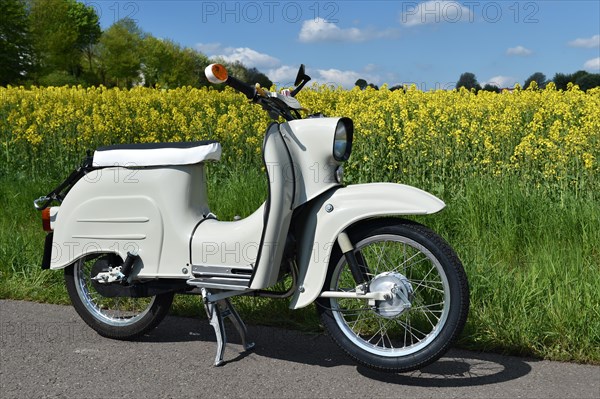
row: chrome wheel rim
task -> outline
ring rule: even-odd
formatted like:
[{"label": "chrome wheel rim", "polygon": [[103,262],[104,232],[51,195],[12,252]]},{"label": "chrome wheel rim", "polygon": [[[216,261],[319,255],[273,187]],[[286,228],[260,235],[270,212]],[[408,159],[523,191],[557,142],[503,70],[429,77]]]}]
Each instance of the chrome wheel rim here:
[{"label": "chrome wheel rim", "polygon": [[112,326],[123,327],[135,324],[149,312],[155,300],[155,297],[143,298],[127,298],[123,297],[111,298],[103,297],[97,292],[93,286],[91,278],[92,268],[95,259],[82,259],[75,264],[74,269],[74,276],[77,293],[82,303],[90,314],[96,319],[101,322]]},{"label": "chrome wheel rim", "polygon": [[[402,273],[414,288],[414,295],[411,308],[395,317],[383,317],[377,313],[377,305],[371,307],[366,300],[331,298],[331,304],[333,317],[343,333],[351,342],[367,352],[386,357],[406,356],[419,351],[430,345],[441,332],[447,321],[450,307],[450,291],[447,277],[439,260],[426,248],[415,241],[403,236],[384,234],[366,238],[355,245],[356,252],[366,261],[369,271],[368,277],[372,279],[384,272]],[[353,290],[355,283],[343,256],[334,269],[330,290]]]}]

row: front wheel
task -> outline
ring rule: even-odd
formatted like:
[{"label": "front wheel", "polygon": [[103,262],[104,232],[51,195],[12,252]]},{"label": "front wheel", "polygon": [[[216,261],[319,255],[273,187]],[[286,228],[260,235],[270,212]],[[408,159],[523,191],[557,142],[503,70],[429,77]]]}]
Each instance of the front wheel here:
[{"label": "front wheel", "polygon": [[[419,369],[439,359],[458,336],[465,325],[469,306],[469,288],[463,266],[451,247],[438,235],[423,225],[401,219],[380,219],[363,224],[349,231],[349,236],[354,245],[357,260],[364,265],[367,273],[369,292],[380,291],[388,292],[388,300],[372,300],[340,298],[320,298],[317,307],[323,324],[333,339],[344,351],[361,364],[379,370],[394,372],[401,372]],[[331,291],[354,291],[357,284],[340,249],[336,246],[331,255],[325,289]]]},{"label": "front wheel", "polygon": [[137,337],[149,331],[157,326],[167,314],[173,300],[174,293],[161,294],[151,297],[136,298],[122,297],[104,297],[98,290],[97,284],[92,278],[100,271],[105,271],[106,267],[99,269],[103,264],[93,257],[92,259],[81,259],[65,269],[65,282],[68,294],[75,309],[82,319],[92,328],[101,335],[113,339],[129,340]]}]

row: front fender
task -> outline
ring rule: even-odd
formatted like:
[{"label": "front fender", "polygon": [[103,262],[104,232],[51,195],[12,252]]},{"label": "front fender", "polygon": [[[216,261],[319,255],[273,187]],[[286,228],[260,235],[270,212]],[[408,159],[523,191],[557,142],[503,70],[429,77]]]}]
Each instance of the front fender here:
[{"label": "front fender", "polygon": [[299,252],[298,257],[298,289],[291,301],[290,308],[295,309],[307,306],[319,296],[326,278],[330,254],[339,234],[348,227],[361,220],[378,217],[406,215],[423,215],[437,213],[445,207],[444,201],[424,191],[407,185],[386,183],[353,185],[326,192],[309,203],[309,208],[302,216],[301,225],[296,227]]}]

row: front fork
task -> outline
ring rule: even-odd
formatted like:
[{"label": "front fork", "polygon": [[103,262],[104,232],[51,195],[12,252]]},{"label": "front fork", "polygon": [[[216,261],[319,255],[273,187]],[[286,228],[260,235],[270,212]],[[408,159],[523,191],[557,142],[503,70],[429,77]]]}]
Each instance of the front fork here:
[{"label": "front fork", "polygon": [[364,287],[364,292],[367,292],[367,283],[369,280],[368,274],[368,269],[365,261],[361,254],[357,257],[354,248],[346,232],[343,232],[338,235],[337,241],[345,257],[353,277],[357,285]]}]

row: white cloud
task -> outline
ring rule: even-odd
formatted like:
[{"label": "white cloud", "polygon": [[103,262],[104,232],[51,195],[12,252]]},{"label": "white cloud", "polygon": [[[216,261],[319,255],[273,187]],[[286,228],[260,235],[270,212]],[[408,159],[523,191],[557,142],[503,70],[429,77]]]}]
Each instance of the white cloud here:
[{"label": "white cloud", "polygon": [[365,79],[367,82],[379,85],[382,79],[378,75],[370,73],[365,69],[370,69],[368,65],[363,71],[358,71],[333,69],[316,69],[315,80],[318,84],[325,84],[337,86],[341,86],[347,89],[350,89],[354,87],[355,83],[358,79]]},{"label": "white cloud", "polygon": [[507,49],[506,54],[510,56],[528,56],[532,54],[532,50],[526,48],[520,45],[515,47],[509,48]]},{"label": "white cloud", "polygon": [[195,48],[204,53],[211,58],[219,58],[226,62],[232,62],[239,61],[249,68],[272,68],[276,67],[280,64],[280,60],[267,54],[261,53],[253,49],[245,47],[240,47],[236,48],[232,47],[224,47],[219,43],[196,43]]},{"label": "white cloud", "polygon": [[572,41],[567,44],[572,47],[580,47],[589,48],[600,47],[600,35],[595,35],[589,38],[579,38]]},{"label": "white cloud", "polygon": [[295,80],[298,70],[298,66],[295,67],[287,65],[284,65],[277,68],[273,68],[266,71],[265,73],[273,83],[279,87],[286,86],[292,86]]},{"label": "white cloud", "polygon": [[586,61],[583,66],[585,70],[592,70],[597,71],[595,70],[600,70],[600,57],[596,57],[596,58]]},{"label": "white cloud", "polygon": [[411,4],[403,5],[403,11],[400,17],[401,24],[407,27],[437,23],[454,23],[473,20],[473,15],[469,9],[456,1],[448,0],[430,0],[417,4]]},{"label": "white cloud", "polygon": [[516,78],[508,76],[504,76],[500,75],[499,76],[495,76],[484,82],[483,83],[482,85],[489,84],[494,85],[500,88],[511,88],[518,82]]},{"label": "white cloud", "polygon": [[[378,84],[384,79],[373,72],[379,69],[378,65],[368,64],[361,71],[345,70],[341,70],[333,68],[329,69],[312,69],[308,68],[306,72],[312,78],[308,86],[314,83],[321,85],[323,84],[337,86],[341,86],[347,89],[353,88],[356,81],[361,78],[370,83]],[[298,70],[297,66],[282,65],[280,67],[267,70],[265,73],[278,87],[287,86],[293,86],[294,81]]]},{"label": "white cloud", "polygon": [[326,70],[320,69],[317,70],[318,74],[317,81],[322,84],[332,84],[337,86],[340,85],[346,88],[353,87],[355,82],[359,79],[365,77],[355,71],[344,71],[336,69],[328,69]]},{"label": "white cloud", "polygon": [[232,62],[239,61],[249,68],[254,67],[258,68],[273,67],[279,65],[280,61],[276,58],[266,54],[257,52],[257,51],[246,47],[234,48],[229,48],[223,49],[223,54],[214,55],[228,62]]},{"label": "white cloud", "polygon": [[381,38],[392,37],[396,36],[398,32],[393,29],[389,29],[381,31],[370,29],[346,28],[341,28],[334,23],[328,21],[319,17],[313,19],[307,20],[303,22],[299,35],[299,41],[304,43],[323,42],[361,42]]}]

